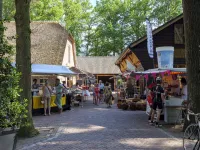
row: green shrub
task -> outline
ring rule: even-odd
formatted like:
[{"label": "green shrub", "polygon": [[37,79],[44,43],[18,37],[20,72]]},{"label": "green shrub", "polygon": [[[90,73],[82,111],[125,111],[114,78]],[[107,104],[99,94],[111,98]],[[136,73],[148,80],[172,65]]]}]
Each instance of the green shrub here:
[{"label": "green shrub", "polygon": [[27,101],[25,100],[20,99],[20,95],[19,94],[20,90],[19,85],[20,73],[17,72],[15,67],[12,66],[11,60],[11,56],[13,56],[13,47],[10,45],[8,43],[5,36],[3,36],[3,35],[5,28],[3,27],[3,23],[0,23],[0,128],[5,128],[9,127],[18,126],[22,124],[22,119],[26,118],[25,114],[26,112]]}]

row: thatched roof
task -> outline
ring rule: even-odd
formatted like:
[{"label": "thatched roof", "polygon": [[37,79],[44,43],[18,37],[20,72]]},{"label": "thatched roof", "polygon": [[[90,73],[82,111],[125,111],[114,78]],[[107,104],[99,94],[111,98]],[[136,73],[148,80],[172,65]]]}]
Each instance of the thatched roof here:
[{"label": "thatched roof", "polygon": [[[43,64],[62,65],[63,58],[67,41],[68,35],[67,31],[58,23],[56,22],[46,22],[42,21],[44,22],[32,22],[31,25],[31,51],[32,57],[31,59],[32,63],[41,64]],[[8,37],[16,36],[16,33],[15,22],[11,22],[4,25],[8,28],[7,29],[4,34]],[[8,38],[10,44],[14,45],[15,47],[15,40],[13,39]],[[15,61],[15,57],[14,60],[12,61]]]},{"label": "thatched roof", "polygon": [[93,77],[94,75],[90,73],[79,69],[75,67],[70,67],[69,69],[73,72],[79,75],[80,78],[80,76],[83,77]]},{"label": "thatched roof", "polygon": [[116,61],[118,57],[112,56],[88,56],[82,57],[84,56],[81,56],[77,57],[77,68],[78,68],[84,71],[89,72],[93,74],[119,74],[120,72],[119,68],[115,65],[115,61]]}]

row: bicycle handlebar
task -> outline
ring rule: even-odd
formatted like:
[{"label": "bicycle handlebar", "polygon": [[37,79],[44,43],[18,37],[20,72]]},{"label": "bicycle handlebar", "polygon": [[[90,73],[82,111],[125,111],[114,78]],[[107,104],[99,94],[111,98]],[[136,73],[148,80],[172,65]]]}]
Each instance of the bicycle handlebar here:
[{"label": "bicycle handlebar", "polygon": [[187,120],[190,121],[189,115],[195,116],[195,117],[196,123],[200,117],[200,113],[195,114],[195,113],[188,109],[187,114]]},{"label": "bicycle handlebar", "polygon": [[195,113],[188,109],[188,112],[186,112],[190,115],[196,116],[200,116],[200,113],[195,114]]}]

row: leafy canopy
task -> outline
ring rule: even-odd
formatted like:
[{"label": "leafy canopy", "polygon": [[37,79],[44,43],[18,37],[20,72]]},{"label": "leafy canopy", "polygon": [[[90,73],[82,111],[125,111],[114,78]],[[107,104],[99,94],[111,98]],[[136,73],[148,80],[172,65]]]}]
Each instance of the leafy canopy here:
[{"label": "leafy canopy", "polygon": [[[166,22],[182,13],[182,0],[98,0],[95,7],[91,5],[90,0],[33,0],[31,4],[31,20],[46,20],[61,21],[68,31],[75,38],[77,54],[80,55],[98,55],[103,56],[120,54],[126,46],[130,43],[145,35],[146,33],[145,29],[146,29],[145,19],[149,18],[154,28],[158,27]],[[6,0],[4,6],[4,15],[11,18],[13,15],[15,10],[13,6],[14,0]]]}]

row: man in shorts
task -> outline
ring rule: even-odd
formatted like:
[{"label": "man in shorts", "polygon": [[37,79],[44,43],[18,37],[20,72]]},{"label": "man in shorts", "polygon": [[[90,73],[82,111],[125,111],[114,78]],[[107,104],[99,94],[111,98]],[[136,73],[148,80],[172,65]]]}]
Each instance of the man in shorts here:
[{"label": "man in shorts", "polygon": [[153,111],[151,117],[151,124],[153,124],[154,116],[155,113],[157,108],[158,108],[157,114],[157,118],[155,124],[158,127],[162,125],[159,124],[161,112],[163,108],[164,96],[164,90],[161,86],[161,79],[162,78],[158,77],[156,79],[156,84],[157,84],[155,88],[153,88],[154,95],[153,102],[153,107],[152,105]]}]

